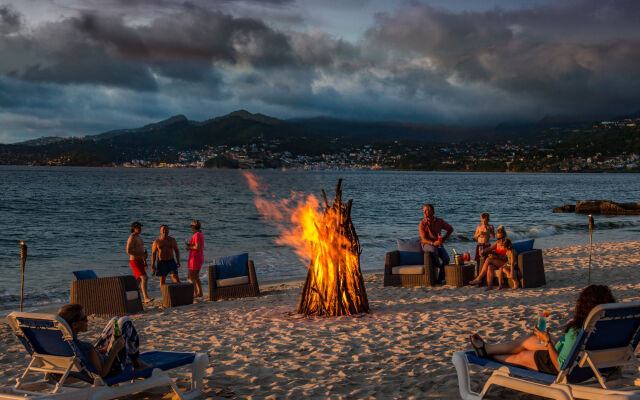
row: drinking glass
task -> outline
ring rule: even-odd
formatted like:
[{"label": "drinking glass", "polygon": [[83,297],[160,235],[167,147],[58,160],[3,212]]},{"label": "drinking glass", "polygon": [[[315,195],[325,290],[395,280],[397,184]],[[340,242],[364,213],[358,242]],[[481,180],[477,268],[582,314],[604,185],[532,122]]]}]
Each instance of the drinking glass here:
[{"label": "drinking glass", "polygon": [[[547,317],[549,316],[549,312],[545,310],[542,310],[538,315],[536,322],[536,327],[539,331],[543,331],[543,332],[547,330]],[[540,344],[543,344],[543,342],[539,341]]]}]

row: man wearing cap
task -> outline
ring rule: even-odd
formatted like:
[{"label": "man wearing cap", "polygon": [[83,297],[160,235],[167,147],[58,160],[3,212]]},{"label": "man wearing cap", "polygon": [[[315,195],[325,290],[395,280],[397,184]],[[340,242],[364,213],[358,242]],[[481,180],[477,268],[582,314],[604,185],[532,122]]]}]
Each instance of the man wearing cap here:
[{"label": "man wearing cap", "polygon": [[147,281],[148,279],[146,274],[147,262],[146,263],[147,256],[147,252],[144,248],[143,240],[140,234],[142,230],[142,224],[136,221],[131,224],[131,234],[128,239],[126,249],[127,254],[130,256],[130,267],[132,270],[136,279],[139,283],[144,299],[145,303],[151,302],[154,299],[149,298],[147,292]]}]

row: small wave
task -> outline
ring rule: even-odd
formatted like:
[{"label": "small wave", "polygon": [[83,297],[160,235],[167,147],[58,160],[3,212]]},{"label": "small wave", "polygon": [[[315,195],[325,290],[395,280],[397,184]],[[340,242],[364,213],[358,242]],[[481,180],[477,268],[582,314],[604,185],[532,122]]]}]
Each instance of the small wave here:
[{"label": "small wave", "polygon": [[[588,223],[571,223],[570,224],[558,225],[550,225],[535,227],[533,227],[527,230],[514,229],[514,230],[507,229],[508,236],[512,239],[523,239],[547,237],[569,232],[579,232],[581,231],[588,232]],[[640,223],[637,221],[601,221],[595,223],[594,231],[612,230],[625,228],[640,227]]]}]

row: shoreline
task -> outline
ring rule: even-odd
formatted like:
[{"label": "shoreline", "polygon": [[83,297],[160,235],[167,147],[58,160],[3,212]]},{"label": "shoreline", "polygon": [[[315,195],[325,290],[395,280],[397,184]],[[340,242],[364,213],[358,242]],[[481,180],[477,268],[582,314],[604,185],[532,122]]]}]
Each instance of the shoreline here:
[{"label": "shoreline", "polygon": [[382,171],[387,172],[391,171],[404,172],[457,173],[469,173],[524,174],[604,174],[608,173],[619,174],[640,174],[640,168],[632,169],[611,169],[589,170],[567,171],[552,171],[548,170],[530,171],[500,170],[491,170],[441,169],[434,170],[430,169],[379,168],[372,167],[336,168],[293,167],[275,168],[229,168],[207,167],[184,166],[178,167],[156,166],[129,166],[107,165],[39,165],[17,164],[0,164],[0,167],[59,168],[102,168],[125,169],[173,169],[182,170],[186,169],[205,170],[232,170],[240,171],[244,170],[257,171],[314,171],[318,172],[329,171]]},{"label": "shoreline", "polygon": [[[306,278],[306,274],[298,277],[265,279],[259,279],[260,289],[267,288],[287,286],[291,285],[302,284]],[[24,308],[25,312],[56,312],[59,307],[67,303],[65,299],[60,299],[47,304],[26,304]],[[150,296],[156,301],[162,302],[162,295],[157,281],[154,276],[149,276],[149,289]],[[589,244],[578,245],[564,246],[545,248],[539,248],[544,252],[563,251],[574,248],[583,248],[587,252]],[[384,260],[380,260],[382,265],[371,269],[365,268],[367,272],[363,272],[364,277],[370,277],[382,274],[384,271]],[[602,246],[629,244],[637,242],[636,241],[625,241],[599,242],[593,242],[593,251],[594,255],[597,247]],[[19,310],[19,305],[11,305],[4,308],[0,306],[0,319],[4,319],[9,313]],[[204,273],[200,276],[203,283],[204,296],[202,301],[207,301],[208,291],[208,279]],[[187,282],[187,277],[181,278],[181,282]],[[168,277],[168,283],[173,281]]]},{"label": "shoreline", "polygon": [[[568,320],[577,294],[587,283],[588,244],[543,250],[547,285],[538,288],[484,292],[483,288],[442,286],[408,288],[383,286],[381,273],[365,274],[365,284],[372,313],[340,317],[306,317],[295,313],[301,286],[300,282],[261,285],[261,296],[213,302],[198,300],[195,304],[162,310],[158,299],[142,313],[130,316],[140,333],[142,351],[154,350],[206,352],[211,360],[205,374],[205,398],[222,397],[244,399],[308,398],[313,399],[338,398],[459,398],[456,373],[450,359],[454,351],[469,349],[468,336],[476,331],[490,342],[509,340],[531,331],[537,312],[543,309],[551,311],[550,330],[556,336]],[[608,284],[619,301],[640,301],[640,240],[600,244],[593,247],[592,283]],[[28,362],[25,351],[4,322],[0,324],[0,385],[7,385],[24,370]],[[89,320],[89,332],[81,335],[85,341],[96,337],[108,319],[91,316]],[[514,398],[525,399],[531,397],[505,389],[491,389],[486,399]],[[475,366],[471,372],[473,389],[477,388],[491,372]],[[131,398],[158,399],[167,392],[146,392]]]}]

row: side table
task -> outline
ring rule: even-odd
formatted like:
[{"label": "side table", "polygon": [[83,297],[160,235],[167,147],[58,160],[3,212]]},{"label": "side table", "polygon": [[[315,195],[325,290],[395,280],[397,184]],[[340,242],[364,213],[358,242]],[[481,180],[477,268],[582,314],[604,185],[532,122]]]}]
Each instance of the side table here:
[{"label": "side table", "polygon": [[191,304],[193,303],[193,284],[189,283],[167,283],[162,286],[163,307],[166,308]]},{"label": "side table", "polygon": [[474,263],[466,263],[461,266],[454,264],[450,264],[445,266],[445,276],[446,284],[451,286],[462,287],[468,284],[474,277],[475,267]]}]

